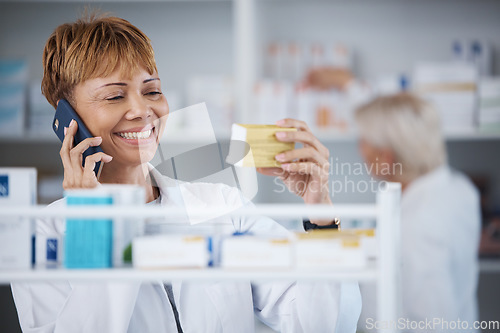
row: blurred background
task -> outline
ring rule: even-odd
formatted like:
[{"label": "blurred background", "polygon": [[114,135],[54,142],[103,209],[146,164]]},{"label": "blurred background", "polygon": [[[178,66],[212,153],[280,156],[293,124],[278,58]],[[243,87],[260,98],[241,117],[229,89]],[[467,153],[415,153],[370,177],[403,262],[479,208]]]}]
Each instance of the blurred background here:
[{"label": "blurred background", "polygon": [[[62,165],[58,156],[60,144],[50,128],[54,111],[40,92],[43,45],[56,26],[77,19],[87,7],[125,18],[145,32],[152,40],[160,76],[172,111],[200,102],[206,102],[215,135],[223,147],[227,146],[232,122],[271,123],[286,116],[305,120],[331,152],[332,179],[348,179],[357,184],[361,180],[371,180],[367,173],[355,174],[343,172],[341,165],[361,163],[352,116],[353,108],[369,96],[406,90],[419,91],[439,108],[445,133],[450,165],[470,176],[482,194],[483,222],[485,226],[500,215],[500,4],[497,0],[402,1],[398,0],[310,0],[160,1],[110,1],[95,2],[71,1],[0,1],[0,166],[35,166],[38,171],[38,202],[48,203],[62,196]],[[498,320],[500,311],[500,262],[499,253],[489,252],[482,255],[491,259],[482,261],[479,290],[480,320]],[[340,91],[318,91],[304,87],[303,81],[310,68],[332,66],[350,71],[356,79],[356,88]],[[291,194],[279,192],[282,187],[271,178],[259,175],[259,192],[255,200],[259,202],[301,202]],[[0,291],[0,321],[3,333],[19,331],[9,286],[1,286]],[[344,186],[331,188],[334,202],[373,203],[375,191]],[[196,120],[187,116],[178,120],[176,145],[188,145],[199,140]]]}]

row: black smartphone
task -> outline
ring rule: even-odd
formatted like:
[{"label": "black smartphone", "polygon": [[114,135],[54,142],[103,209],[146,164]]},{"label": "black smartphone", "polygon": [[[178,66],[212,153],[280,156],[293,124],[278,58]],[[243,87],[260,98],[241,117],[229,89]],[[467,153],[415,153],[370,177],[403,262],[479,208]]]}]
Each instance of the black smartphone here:
[{"label": "black smartphone", "polygon": [[[92,135],[76,112],[67,100],[61,99],[58,103],[52,126],[55,133],[62,142],[65,136],[64,128],[68,126],[73,118],[78,123],[78,129],[74,137],[74,142],[73,146],[77,145],[85,139],[93,137]],[[103,151],[98,145],[93,147],[89,147],[83,154],[82,166],[85,166],[85,161],[87,156]],[[97,179],[99,178],[103,163],[97,162],[94,169]]]}]

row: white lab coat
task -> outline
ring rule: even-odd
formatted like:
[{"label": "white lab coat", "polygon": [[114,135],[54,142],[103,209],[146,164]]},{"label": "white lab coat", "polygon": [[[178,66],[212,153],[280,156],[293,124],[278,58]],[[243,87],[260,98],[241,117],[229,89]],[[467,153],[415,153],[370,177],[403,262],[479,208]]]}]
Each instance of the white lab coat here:
[{"label": "white lab coat", "polygon": [[[469,321],[469,332],[473,332],[472,326],[477,317],[476,291],[478,278],[478,251],[480,232],[480,210],[478,193],[469,180],[459,173],[451,170],[445,165],[409,183],[402,196],[401,238],[402,274],[402,305],[399,317],[417,323],[436,320],[442,321]],[[361,331],[366,329],[369,318],[377,318],[374,305],[376,301],[375,290],[371,285],[362,285],[362,294],[365,305],[358,326]],[[457,330],[446,330],[446,326],[437,325],[431,327],[425,326],[421,329],[408,329],[404,332],[452,332]]]},{"label": "white lab coat", "polygon": [[[357,283],[338,283],[332,282],[316,283],[281,281],[264,283],[236,282],[215,282],[211,283],[181,282],[172,284],[175,302],[177,306],[183,331],[187,333],[218,332],[241,333],[254,332],[254,313],[264,322],[274,329],[283,332],[354,332],[361,308],[361,300]],[[105,282],[77,283],[69,281],[53,283],[12,283],[12,290],[23,332],[103,332],[107,333],[118,332],[177,332],[173,313],[162,283]],[[234,206],[241,201],[240,191],[221,184],[181,183],[162,176],[152,169],[153,175],[161,191],[161,205],[185,205],[185,200],[193,200],[197,203],[218,204],[223,200],[225,204]],[[232,225],[232,230],[271,234],[287,232],[275,222],[265,217],[228,219],[228,224]],[[37,235],[64,234],[64,222],[59,220],[37,221]],[[61,199],[51,205],[64,205]]]},{"label": "white lab coat", "polygon": [[478,278],[478,251],[480,235],[480,205],[478,193],[469,180],[462,175],[443,166],[409,184],[402,197],[402,249],[403,265],[402,269],[403,301],[403,317],[418,321],[433,318],[442,318],[448,321],[468,321],[470,329],[477,318],[477,306],[476,293]]}]

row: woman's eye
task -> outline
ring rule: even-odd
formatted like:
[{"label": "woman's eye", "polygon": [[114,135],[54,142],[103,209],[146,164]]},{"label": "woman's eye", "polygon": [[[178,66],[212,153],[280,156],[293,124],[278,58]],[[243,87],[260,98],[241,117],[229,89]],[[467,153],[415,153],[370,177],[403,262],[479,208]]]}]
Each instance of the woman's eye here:
[{"label": "woman's eye", "polygon": [[162,93],[158,91],[151,91],[153,92],[148,92],[147,95],[153,96],[157,95],[161,95]]},{"label": "woman's eye", "polygon": [[118,95],[118,96],[107,98],[106,99],[106,100],[111,101],[115,101],[119,100],[123,98],[123,96]]}]

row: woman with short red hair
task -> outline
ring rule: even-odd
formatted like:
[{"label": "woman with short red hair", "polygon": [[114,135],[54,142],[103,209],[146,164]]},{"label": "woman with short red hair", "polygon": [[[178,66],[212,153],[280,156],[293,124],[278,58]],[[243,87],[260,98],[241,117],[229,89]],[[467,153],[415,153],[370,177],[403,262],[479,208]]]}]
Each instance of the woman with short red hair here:
[{"label": "woman with short red hair", "polygon": [[[188,193],[194,201],[211,204],[219,197],[225,204],[241,200],[240,191],[222,184],[184,183],[163,176],[148,163],[155,154],[169,108],[162,90],[150,41],[141,31],[125,20],[113,16],[80,21],[59,26],[47,41],[44,52],[44,76],[41,89],[54,108],[62,98],[69,102],[94,136],[74,146],[73,141],[78,125],[75,121],[67,129],[60,153],[64,168],[64,188],[93,188],[102,183],[123,183],[144,186],[147,203],[175,206],[185,204],[182,193]],[[118,283],[114,282],[76,283],[71,281],[49,283],[13,284],[12,288],[23,332],[230,332],[254,332],[254,314],[273,329],[285,332],[354,332],[361,307],[358,284],[277,282],[269,283],[234,282],[230,283],[196,283],[182,282],[170,284],[145,282]],[[281,122],[284,127],[296,127],[300,130],[286,136],[281,140],[305,143],[307,147],[283,153],[279,158],[284,164],[280,170],[268,170],[268,174],[279,172],[288,187],[302,196],[307,203],[331,203],[328,191],[323,184],[328,181],[328,151],[312,134],[304,123],[290,119]],[[286,230],[270,219],[261,217],[225,218],[232,231],[271,235],[287,234]],[[60,220],[37,221],[37,235],[64,234],[65,224]],[[87,157],[82,168],[82,153],[91,146],[99,146],[104,151]],[[105,163],[98,180],[93,171],[96,162]],[[59,200],[52,206],[63,206],[63,201]],[[327,221],[312,221],[318,224],[331,223]]]}]

